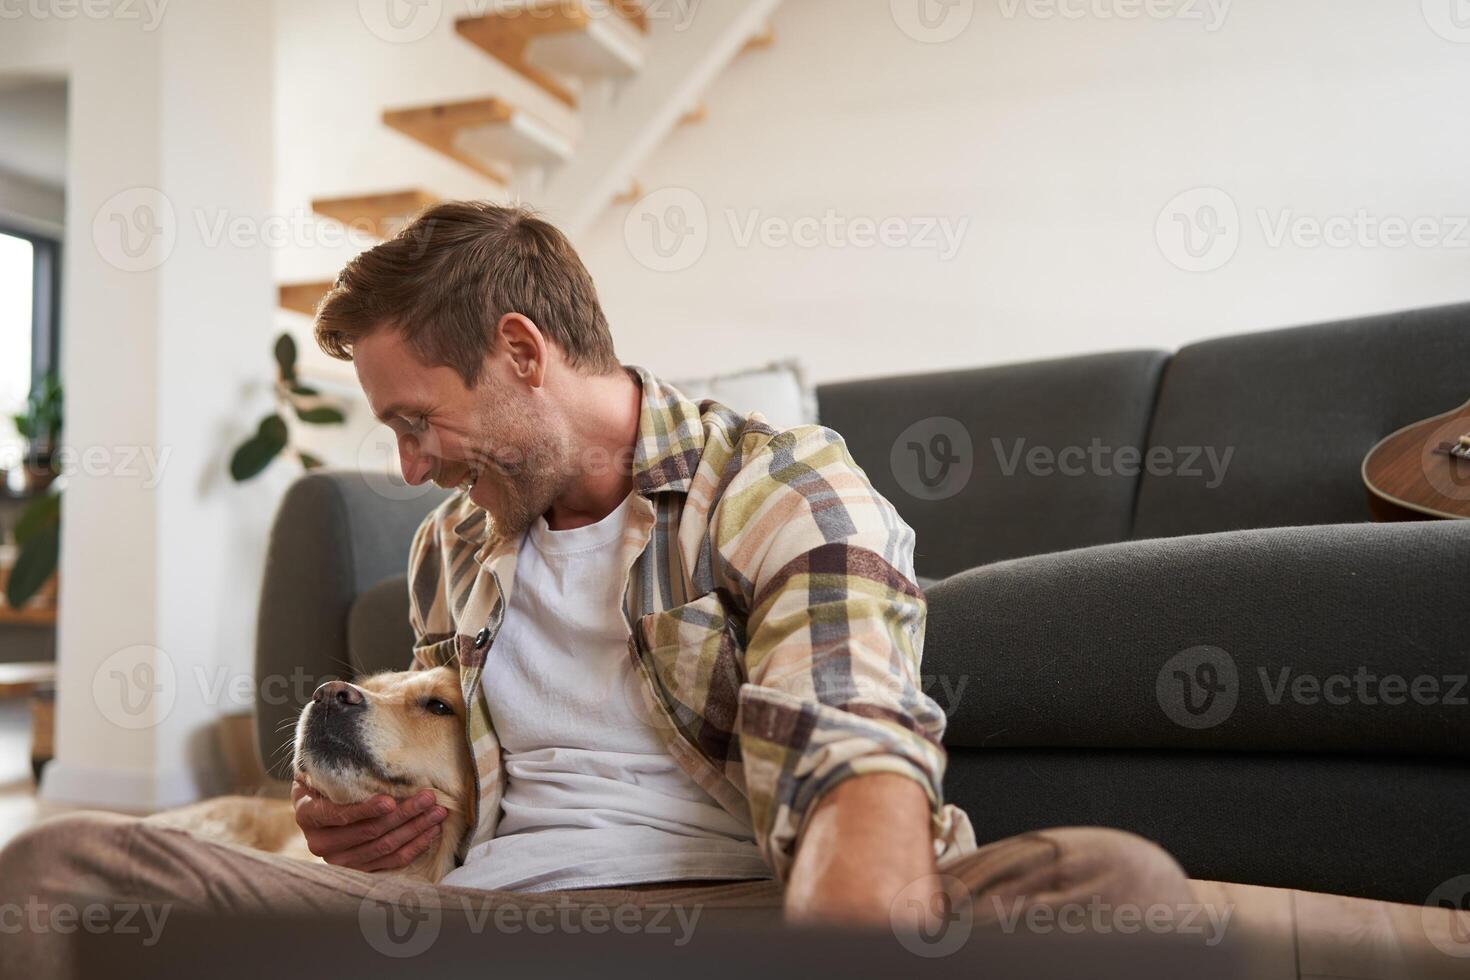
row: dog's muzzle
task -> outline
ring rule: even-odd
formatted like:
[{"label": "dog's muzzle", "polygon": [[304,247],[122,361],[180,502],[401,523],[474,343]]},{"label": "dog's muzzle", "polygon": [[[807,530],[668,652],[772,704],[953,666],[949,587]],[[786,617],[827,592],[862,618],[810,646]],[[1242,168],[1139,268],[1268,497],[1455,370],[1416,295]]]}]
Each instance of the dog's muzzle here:
[{"label": "dog's muzzle", "polygon": [[313,757],[323,762],[338,762],[372,768],[372,761],[360,745],[360,726],[369,706],[361,690],[344,681],[331,681],[318,687],[313,694],[305,734],[306,747]]}]

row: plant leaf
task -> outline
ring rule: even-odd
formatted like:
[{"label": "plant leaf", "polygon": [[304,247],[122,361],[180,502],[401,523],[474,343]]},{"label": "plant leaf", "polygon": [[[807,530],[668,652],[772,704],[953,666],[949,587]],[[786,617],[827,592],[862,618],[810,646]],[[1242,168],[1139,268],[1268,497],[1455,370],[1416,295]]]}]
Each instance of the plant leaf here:
[{"label": "plant leaf", "polygon": [[16,543],[22,546],[36,533],[50,526],[59,524],[60,516],[60,494],[49,494],[38,498],[26,506],[17,521],[14,531]]},{"label": "plant leaf", "polygon": [[287,440],[287,428],[284,419],[278,414],[272,414],[263,418],[258,428],[257,436],[272,442],[279,442],[283,447]]},{"label": "plant leaf", "polygon": [[6,600],[12,608],[19,609],[42,588],[56,570],[59,558],[59,524],[52,524],[38,531],[22,547],[15,565],[11,571],[7,585]]},{"label": "plant leaf", "polygon": [[247,440],[238,447],[232,457],[230,464],[231,475],[238,482],[243,482],[259,474],[280,454],[287,444],[287,433],[285,421],[278,415],[273,414],[263,419],[255,436]]},{"label": "plant leaf", "polygon": [[322,460],[314,455],[303,451],[297,453],[304,468],[309,471],[322,467],[324,465]]},{"label": "plant leaf", "polygon": [[268,466],[280,452],[282,447],[256,436],[239,446],[233,455],[230,464],[230,472],[235,482],[243,482],[256,476]]},{"label": "plant leaf", "polygon": [[308,397],[315,397],[320,395],[319,391],[306,385],[298,383],[293,383],[289,386],[291,392],[299,396]]},{"label": "plant leaf", "polygon": [[297,408],[297,415],[304,422],[314,424],[341,424],[345,422],[345,417],[342,411],[336,408],[325,406],[319,406],[307,409]]},{"label": "plant leaf", "polygon": [[282,378],[289,383],[295,381],[295,368],[297,357],[297,348],[294,340],[289,333],[282,333],[275,343],[274,353]]}]

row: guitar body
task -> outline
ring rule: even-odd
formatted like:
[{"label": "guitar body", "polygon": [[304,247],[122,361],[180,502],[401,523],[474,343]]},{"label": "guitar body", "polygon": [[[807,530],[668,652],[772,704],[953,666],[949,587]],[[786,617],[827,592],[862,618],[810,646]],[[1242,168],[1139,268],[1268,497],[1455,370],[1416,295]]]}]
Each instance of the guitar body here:
[{"label": "guitar body", "polygon": [[1470,402],[1457,410],[1407,426],[1379,442],[1364,458],[1362,475],[1374,519],[1381,521],[1444,519],[1470,519],[1470,448],[1464,444],[1464,437],[1470,436]]}]

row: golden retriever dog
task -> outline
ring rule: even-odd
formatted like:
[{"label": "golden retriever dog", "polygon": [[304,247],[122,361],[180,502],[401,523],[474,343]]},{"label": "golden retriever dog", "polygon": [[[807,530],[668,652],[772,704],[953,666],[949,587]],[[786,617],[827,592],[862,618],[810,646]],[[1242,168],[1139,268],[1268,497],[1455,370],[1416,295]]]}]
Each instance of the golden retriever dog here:
[{"label": "golden retriever dog", "polygon": [[[474,772],[464,736],[465,709],[457,670],[449,666],[420,671],[381,672],[352,682],[334,681],[321,685],[301,713],[295,729],[293,771],[321,795],[340,805],[360,802],[381,793],[403,800],[425,789],[433,791],[438,804],[448,810],[437,844],[406,868],[391,872],[435,883],[455,866],[455,849],[467,826]],[[182,829],[198,837],[242,845],[309,861],[321,860],[308,851],[289,800],[234,796],[216,798],[146,818],[149,822]]]}]

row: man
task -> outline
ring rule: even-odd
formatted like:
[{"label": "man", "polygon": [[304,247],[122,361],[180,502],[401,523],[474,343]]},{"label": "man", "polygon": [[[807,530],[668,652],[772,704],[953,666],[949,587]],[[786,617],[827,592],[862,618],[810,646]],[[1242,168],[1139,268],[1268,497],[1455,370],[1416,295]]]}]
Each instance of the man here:
[{"label": "man", "polygon": [[[319,308],[315,333],[325,351],[353,362],[371,410],[396,432],[405,479],[461,488],[425,519],[411,546],[409,586],[415,665],[459,664],[479,798],[456,870],[429,897],[448,909],[469,893],[514,903],[527,893],[551,893],[583,904],[664,902],[780,909],[787,920],[933,930],[946,904],[973,896],[976,921],[1033,904],[1148,908],[1192,903],[1191,887],[1175,862],[1152,843],[1099,828],[1040,831],[976,848],[967,816],[942,800],[944,714],[917,686],[926,607],[912,570],[913,534],[850,457],[838,433],[812,425],[783,431],[714,403],[694,404],[648,372],[620,365],[591,278],[562,234],[520,209],[464,202],[435,206],[397,237],[353,259]],[[293,789],[298,822],[321,866],[225,846],[111,814],[72,814],[41,823],[0,854],[0,880],[54,903],[112,895],[218,913],[357,911],[365,897],[409,887],[370,873],[402,868],[434,843],[443,811],[430,796],[336,806],[299,782]],[[2,953],[32,966],[57,953],[41,932]],[[740,350],[731,338],[689,336],[674,342]]]},{"label": "man", "polygon": [[[591,277],[559,231],[523,211],[471,202],[433,207],[400,236],[351,262],[318,310],[316,338],[327,353],[353,362],[372,411],[396,432],[404,478],[461,489],[424,521],[411,548],[410,587],[419,666],[460,661],[480,790],[479,814],[449,884],[534,890],[775,876],[790,919],[889,924],[898,896],[937,896],[939,868],[975,850],[967,816],[942,802],[944,713],[917,686],[926,605],[914,581],[912,532],[865,478],[836,433],[814,426],[782,431],[713,403],[695,405],[646,371],[620,366]],[[297,783],[298,820],[314,852],[333,864],[370,872],[402,867],[431,846],[442,813],[428,798],[339,808]],[[1163,899],[1188,893],[1182,875],[1167,857],[1142,841],[1090,830],[1121,863],[1118,880],[1156,877]]]}]

